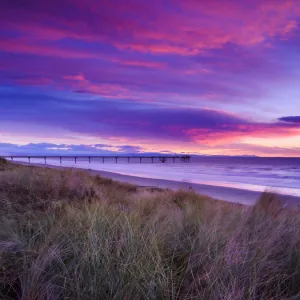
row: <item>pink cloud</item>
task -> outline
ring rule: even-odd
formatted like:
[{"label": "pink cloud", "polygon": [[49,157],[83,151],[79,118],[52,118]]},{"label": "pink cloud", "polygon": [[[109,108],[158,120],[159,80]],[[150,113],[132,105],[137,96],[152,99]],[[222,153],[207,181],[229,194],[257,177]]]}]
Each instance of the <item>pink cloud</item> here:
[{"label": "pink cloud", "polygon": [[64,76],[64,79],[74,81],[82,81],[84,82],[86,80],[83,74],[77,74],[75,75],[68,75]]},{"label": "pink cloud", "polygon": [[[32,5],[27,8],[10,5],[3,8],[1,16],[4,24],[8,25],[34,40],[50,40],[55,41],[67,38],[73,38],[79,40],[105,42],[115,45],[118,49],[161,54],[168,53],[187,55],[201,53],[207,49],[220,48],[229,43],[233,43],[244,46],[251,46],[263,43],[268,43],[268,39],[276,36],[283,37],[291,33],[296,27],[300,12],[298,1],[257,1],[249,2],[213,0],[205,3],[193,0],[181,1],[177,0],[172,4],[179,9],[168,9],[163,1],[155,1],[151,5],[137,0],[124,3],[119,1],[105,1],[97,2],[93,1],[57,2],[50,4],[45,1],[36,2],[31,0]],[[41,53],[41,47],[31,47],[25,42],[23,46],[11,45],[9,49],[14,48],[14,51],[24,51],[28,53]],[[49,55],[58,55],[67,56],[62,50],[53,51],[48,50]],[[67,16],[56,11],[60,10],[69,11]],[[8,46],[0,45],[4,51]],[[13,15],[12,10],[17,14],[18,18]],[[81,57],[79,52],[76,57]],[[69,51],[71,57],[73,51]]]},{"label": "pink cloud", "polygon": [[112,59],[113,62],[121,65],[138,67],[153,68],[158,69],[162,69],[166,67],[166,63],[160,62],[147,61],[139,60],[126,60],[116,59]]},{"label": "pink cloud", "polygon": [[86,79],[83,74],[77,74],[75,75],[70,75],[64,76],[64,78],[72,89],[76,91],[100,95],[109,98],[119,98],[126,97],[129,91],[125,88],[119,85],[113,84],[95,84]]},{"label": "pink cloud", "polygon": [[227,127],[225,123],[221,128],[217,130],[214,128],[190,128],[183,131],[186,135],[190,137],[193,141],[199,144],[214,145],[225,145],[229,143],[241,141],[246,138],[252,137],[261,138],[275,138],[300,136],[300,126],[286,126],[286,124],[278,123],[273,124],[253,123],[246,123],[244,124],[240,124],[233,126],[228,126]]},{"label": "pink cloud", "polygon": [[3,51],[11,53],[30,54],[41,56],[56,57],[64,58],[68,59],[77,58],[77,59],[84,58],[101,58],[100,54],[85,50],[86,51],[79,51],[75,49],[70,49],[59,47],[56,45],[42,44],[42,41],[34,42],[31,41],[27,38],[22,38],[6,39],[0,40],[0,51]]}]

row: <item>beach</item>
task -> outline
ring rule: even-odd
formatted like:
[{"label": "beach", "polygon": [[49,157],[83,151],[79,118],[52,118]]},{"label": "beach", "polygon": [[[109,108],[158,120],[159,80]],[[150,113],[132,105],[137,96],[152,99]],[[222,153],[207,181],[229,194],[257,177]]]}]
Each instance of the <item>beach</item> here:
[{"label": "beach", "polygon": [[[51,299],[236,299],[293,299],[300,294],[299,277],[300,214],[299,209],[284,204],[276,194],[224,187],[126,175],[98,170],[40,164],[12,163],[0,158],[0,254],[2,267],[0,273],[0,299],[22,299],[25,294],[27,298],[40,300]],[[231,282],[237,282],[243,291],[240,297],[232,297]],[[280,196],[289,202],[296,204],[299,199],[288,196]]]},{"label": "beach", "polygon": [[[262,193],[263,192],[250,190],[214,185],[202,184],[189,182],[161,179],[143,177],[126,175],[118,173],[105,171],[82,168],[74,168],[75,169],[79,169],[93,175],[98,175],[117,181],[124,183],[128,183],[139,186],[152,187],[166,189],[170,189],[175,191],[180,190],[190,190],[200,195],[204,195],[216,199],[228,202],[238,203],[246,205],[253,205],[258,200]],[[298,206],[300,203],[300,197],[286,194],[279,194],[281,199],[288,205]],[[46,164],[30,164],[25,162],[21,162],[22,164],[43,167],[62,169],[75,167],[73,166],[68,167],[66,166],[57,166]],[[273,190],[265,190],[271,192]]]}]

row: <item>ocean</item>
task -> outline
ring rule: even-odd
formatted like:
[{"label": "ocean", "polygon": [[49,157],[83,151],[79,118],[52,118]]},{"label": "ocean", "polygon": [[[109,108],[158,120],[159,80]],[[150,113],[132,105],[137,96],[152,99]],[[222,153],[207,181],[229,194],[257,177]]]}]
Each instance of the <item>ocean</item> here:
[{"label": "ocean", "polygon": [[[151,159],[143,158],[141,164],[139,158],[132,158],[128,164],[127,158],[119,158],[117,163],[112,159],[106,158],[104,164],[101,159],[92,158],[91,163],[86,159],[78,158],[76,165],[73,159],[63,159],[62,163],[57,159],[47,159],[47,164],[98,170],[106,171],[148,178],[163,179],[178,181],[236,188],[257,191],[262,191],[267,190],[290,195],[300,196],[300,158],[271,158],[249,157],[214,157],[205,156],[201,157],[191,157],[190,162],[186,163],[178,161],[174,163],[172,159],[168,159],[166,163],[161,163],[158,159],[151,163]],[[44,159],[31,159],[31,163],[44,163]],[[19,161],[28,162],[27,158]]]}]

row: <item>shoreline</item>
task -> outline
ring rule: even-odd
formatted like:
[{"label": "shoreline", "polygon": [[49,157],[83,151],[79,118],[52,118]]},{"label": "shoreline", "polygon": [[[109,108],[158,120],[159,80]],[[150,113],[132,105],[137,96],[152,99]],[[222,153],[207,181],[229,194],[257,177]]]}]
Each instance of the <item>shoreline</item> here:
[{"label": "shoreline", "polygon": [[[83,168],[78,168],[45,164],[19,162],[15,162],[23,165],[32,166],[62,169],[71,169],[85,171],[92,175],[99,175],[119,182],[128,183],[139,186],[147,186],[165,189],[178,190],[180,189],[187,190],[191,188],[195,193],[213,198],[218,200],[246,205],[253,205],[258,199],[261,196],[262,192],[236,188],[194,183],[170,180],[166,179],[159,179],[125,175],[119,173]],[[300,205],[300,197],[277,193],[284,202],[289,205]]]}]

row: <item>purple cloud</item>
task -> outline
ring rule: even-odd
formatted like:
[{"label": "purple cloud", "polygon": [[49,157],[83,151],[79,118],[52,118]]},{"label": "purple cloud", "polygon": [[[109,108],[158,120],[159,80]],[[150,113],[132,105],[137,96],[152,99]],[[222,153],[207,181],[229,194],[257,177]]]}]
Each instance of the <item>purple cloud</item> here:
[{"label": "purple cloud", "polygon": [[12,155],[96,155],[94,156],[100,155],[135,154],[141,152],[144,150],[140,147],[128,145],[115,146],[107,144],[97,144],[83,145],[65,144],[43,143],[31,143],[23,145],[14,144],[10,143],[0,143],[0,151],[1,155],[7,156]]},{"label": "purple cloud", "polygon": [[19,122],[23,124],[35,124],[53,128],[52,132],[61,129],[78,134],[108,139],[112,137],[119,139],[125,138],[131,141],[136,140],[143,142],[149,141],[155,144],[162,142],[174,143],[173,141],[180,143],[190,143],[194,142],[204,144],[218,143],[223,144],[249,136],[260,137],[267,137],[295,136],[300,134],[300,128],[298,124],[285,122],[275,122],[264,123],[246,119],[234,114],[219,110],[178,108],[137,103],[135,105],[127,101],[108,101],[104,100],[98,101],[81,98],[75,99],[70,99],[68,94],[61,99],[51,96],[44,96],[24,91],[18,93],[14,90],[4,90],[2,106],[5,112],[2,116],[2,121]]},{"label": "purple cloud", "polygon": [[290,116],[286,117],[282,117],[278,119],[281,121],[292,123],[300,124],[300,116]]}]

